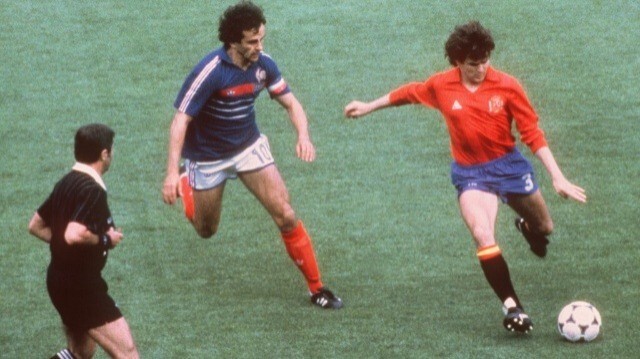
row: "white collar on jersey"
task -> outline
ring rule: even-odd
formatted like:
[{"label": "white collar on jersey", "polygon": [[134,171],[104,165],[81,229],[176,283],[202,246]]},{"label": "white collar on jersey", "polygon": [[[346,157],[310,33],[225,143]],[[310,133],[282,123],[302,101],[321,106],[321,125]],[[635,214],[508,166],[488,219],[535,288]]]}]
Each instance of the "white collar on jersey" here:
[{"label": "white collar on jersey", "polygon": [[90,176],[106,191],[106,186],[101,177],[95,169],[88,165],[82,163],[76,162],[72,168],[73,170],[84,173]]}]

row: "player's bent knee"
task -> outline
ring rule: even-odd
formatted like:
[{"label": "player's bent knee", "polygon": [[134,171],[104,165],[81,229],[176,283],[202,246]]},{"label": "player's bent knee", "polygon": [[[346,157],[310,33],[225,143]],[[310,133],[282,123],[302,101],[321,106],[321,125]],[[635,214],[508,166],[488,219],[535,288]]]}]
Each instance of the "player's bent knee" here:
[{"label": "player's bent knee", "polygon": [[546,236],[551,235],[554,229],[553,223],[551,221],[548,225],[543,228],[542,227],[541,233],[542,233]]},{"label": "player's bent knee", "polygon": [[216,234],[217,230],[217,226],[204,225],[202,224],[194,223],[194,227],[197,233],[201,238],[206,239],[213,237]]},{"label": "player's bent knee", "polygon": [[196,231],[199,236],[204,239],[208,239],[214,236],[216,232],[215,230],[204,228],[206,229],[197,229]]},{"label": "player's bent knee", "polygon": [[287,232],[293,230],[297,225],[298,220],[294,211],[290,208],[284,211],[281,215],[274,217],[274,220],[279,229],[283,232]]},{"label": "player's bent knee", "polygon": [[539,224],[535,227],[533,228],[529,228],[535,233],[540,234],[546,236],[550,235],[553,231],[554,230],[554,226],[553,222],[551,220],[547,221],[546,221]]},{"label": "player's bent knee", "polygon": [[472,235],[476,243],[479,247],[483,247],[495,244],[495,240],[492,232],[484,227],[477,227],[472,229]]}]

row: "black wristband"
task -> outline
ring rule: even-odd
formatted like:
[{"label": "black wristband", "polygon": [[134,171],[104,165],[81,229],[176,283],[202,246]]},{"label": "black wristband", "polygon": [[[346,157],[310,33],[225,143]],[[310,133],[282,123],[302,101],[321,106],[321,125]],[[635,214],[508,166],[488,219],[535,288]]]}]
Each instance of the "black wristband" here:
[{"label": "black wristband", "polygon": [[112,247],[112,242],[111,238],[108,234],[104,233],[100,238],[100,245],[105,249],[111,249]]}]

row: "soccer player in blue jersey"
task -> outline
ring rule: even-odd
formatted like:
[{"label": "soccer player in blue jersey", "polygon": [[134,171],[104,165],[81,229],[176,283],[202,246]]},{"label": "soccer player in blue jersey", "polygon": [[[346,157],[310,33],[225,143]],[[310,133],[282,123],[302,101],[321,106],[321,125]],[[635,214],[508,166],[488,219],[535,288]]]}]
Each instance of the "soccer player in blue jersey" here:
[{"label": "soccer player in blue jersey", "polygon": [[[302,161],[311,162],[315,160],[315,149],[309,135],[307,118],[303,108],[286,83],[273,59],[263,52],[266,20],[261,8],[249,1],[243,1],[226,9],[220,19],[218,36],[223,46],[206,55],[193,69],[186,79],[174,103],[176,110],[170,129],[166,175],[162,191],[164,203],[175,204],[177,197],[182,197],[185,213],[200,237],[209,238],[216,233],[220,219],[223,193],[227,179],[239,179],[266,209],[279,229],[287,252],[306,279],[313,304],[323,308],[338,309],[342,307],[342,301],[323,285],[309,234],[291,206],[287,189],[273,159],[267,137],[260,133],[256,122],[254,102],[263,89],[284,108],[297,133],[296,154]],[[184,173],[180,171],[180,158],[184,159]]]}]

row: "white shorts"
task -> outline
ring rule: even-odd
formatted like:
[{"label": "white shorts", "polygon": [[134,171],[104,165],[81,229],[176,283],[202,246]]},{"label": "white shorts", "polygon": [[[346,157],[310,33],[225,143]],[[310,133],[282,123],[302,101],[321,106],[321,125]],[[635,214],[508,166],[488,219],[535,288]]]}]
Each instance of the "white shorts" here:
[{"label": "white shorts", "polygon": [[223,183],[228,179],[236,179],[238,173],[258,170],[274,163],[274,160],[270,150],[268,138],[262,134],[257,140],[242,152],[230,158],[214,161],[207,162],[191,161],[185,158],[185,164],[190,186],[195,190],[205,190],[213,188]]}]

